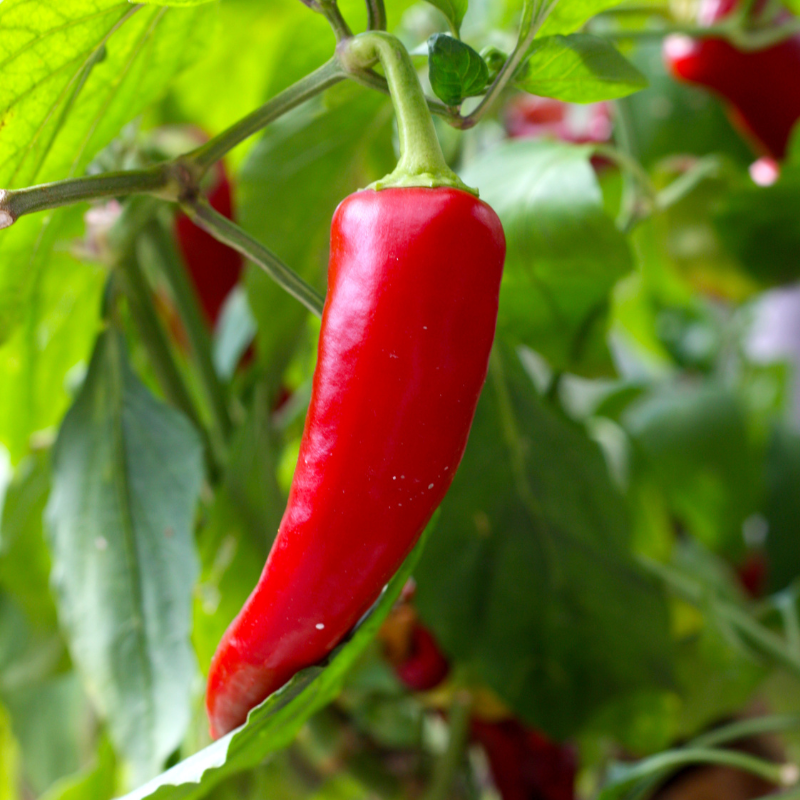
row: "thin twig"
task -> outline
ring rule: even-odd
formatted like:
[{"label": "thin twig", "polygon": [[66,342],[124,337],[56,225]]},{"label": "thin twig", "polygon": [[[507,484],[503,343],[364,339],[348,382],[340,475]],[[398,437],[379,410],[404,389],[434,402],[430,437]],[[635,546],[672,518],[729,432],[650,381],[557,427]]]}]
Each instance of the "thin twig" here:
[{"label": "thin twig", "polygon": [[324,303],[324,297],[274,254],[233,222],[217,212],[203,200],[182,205],[183,209],[197,225],[222,242],[233,248],[265,271],[272,279],[316,316],[321,317]]}]

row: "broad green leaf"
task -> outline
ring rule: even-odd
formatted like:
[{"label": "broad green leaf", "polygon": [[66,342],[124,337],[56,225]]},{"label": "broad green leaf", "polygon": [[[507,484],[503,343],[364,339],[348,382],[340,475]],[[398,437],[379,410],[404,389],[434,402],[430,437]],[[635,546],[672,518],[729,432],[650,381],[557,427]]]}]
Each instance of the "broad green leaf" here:
[{"label": "broad green leaf", "polygon": [[428,2],[439,10],[445,17],[449,26],[454,34],[458,36],[465,15],[468,7],[468,0],[428,0]]},{"label": "broad green leaf", "polygon": [[499,328],[545,356],[554,368],[592,372],[607,363],[603,338],[609,295],[619,278],[633,268],[629,244],[604,211],[601,192],[589,161],[590,149],[541,140],[506,143],[492,150],[463,172],[465,182],[480,189],[481,197],[495,209],[503,223],[507,240],[507,254],[500,301]]},{"label": "broad green leaf", "polygon": [[[82,175],[93,156],[113,138],[123,126],[162,93],[174,74],[197,56],[209,30],[212,7],[182,10],[138,6],[116,0],[66,0],[60,3],[31,5],[27,0],[4,0],[0,6],[0,65],[4,78],[0,87],[0,188],[9,189]],[[27,296],[58,235],[63,211],[25,217],[0,234],[0,342],[6,339],[27,311]]]},{"label": "broad green leaf", "polygon": [[193,540],[193,517],[203,472],[202,448],[196,433],[178,412],[159,403],[136,378],[127,361],[124,340],[111,329],[99,337],[84,386],[63,423],[53,454],[53,486],[47,512],[53,561],[52,581],[57,595],[59,616],[74,660],[108,728],[117,750],[131,762],[136,780],[152,776],[182,739],[189,720],[190,688],[197,669],[189,642],[192,590],[198,569]]},{"label": "broad green leaf", "polygon": [[[241,224],[307,280],[324,288],[331,220],[335,207],[349,193],[368,184],[393,168],[394,157],[391,146],[391,111],[387,100],[376,93],[366,93],[358,87],[342,86],[328,93],[324,101],[308,103],[270,126],[243,166],[240,178]],[[264,274],[252,269],[247,276],[248,301],[259,326],[257,339],[259,355],[272,372],[281,373],[298,338],[307,312]]]},{"label": "broad green leaf", "polygon": [[589,103],[620,98],[647,87],[647,79],[605,39],[585,34],[572,34],[568,36],[558,35],[537,39],[531,47],[530,54],[520,71],[515,76],[516,85],[528,92],[541,96],[554,98],[568,102]]},{"label": "broad green leaf", "polygon": [[190,757],[139,789],[125,796],[122,800],[195,800],[202,797],[226,777],[251,768],[262,762],[269,754],[287,746],[307,719],[334,699],[341,689],[345,676],[372,640],[391,609],[417,562],[430,533],[437,524],[434,516],[420,541],[392,579],[370,613],[357,628],[351,638],[332,653],[325,665],[311,667],[300,672],[288,683],[250,712],[246,725],[232,732]]},{"label": "broad green leaf", "polygon": [[[65,250],[53,251],[46,266],[36,272],[31,281],[24,320],[5,344],[0,346],[0,440],[8,449],[15,463],[29,450],[32,434],[45,432],[57,425],[70,403],[71,386],[86,367],[99,325],[100,298],[105,272],[97,267],[81,264]],[[68,214],[72,223],[71,231],[77,234],[83,224],[80,212]]]},{"label": "broad green leaf", "polygon": [[605,705],[640,689],[669,685],[671,661],[666,605],[660,591],[637,569],[630,555],[630,531],[624,500],[611,481],[603,456],[584,430],[544,405],[514,353],[496,348],[463,461],[441,509],[440,522],[415,573],[417,607],[446,652],[490,686],[523,720],[557,738],[569,737]]},{"label": "broad green leaf", "polygon": [[459,106],[465,98],[482,94],[486,87],[489,75],[487,65],[478,53],[470,47],[454,37],[443,34],[435,34],[428,39],[429,57],[429,78],[434,92],[447,106]]}]

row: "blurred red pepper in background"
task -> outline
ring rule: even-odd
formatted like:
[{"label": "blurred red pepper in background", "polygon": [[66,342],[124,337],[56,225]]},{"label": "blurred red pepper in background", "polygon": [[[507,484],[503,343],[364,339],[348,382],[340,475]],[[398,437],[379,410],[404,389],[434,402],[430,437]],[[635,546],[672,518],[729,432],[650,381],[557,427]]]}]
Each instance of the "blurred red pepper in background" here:
[{"label": "blurred red pepper in background", "polygon": [[[210,328],[216,325],[223,306],[229,294],[239,281],[243,266],[242,255],[216,239],[193,223],[189,217],[182,213],[177,213],[174,224],[174,232],[179,249],[196,290]],[[229,219],[235,219],[231,185],[222,162],[217,162],[214,182],[207,194],[208,202],[216,211]]]},{"label": "blurred red pepper in background", "polygon": [[[663,53],[669,69],[676,78],[707,87],[722,96],[729,104],[733,122],[740,128],[756,149],[779,160],[785,157],[792,129],[800,117],[800,33],[762,50],[740,50],[725,40],[716,38],[696,39],[675,33],[665,39]],[[714,24],[734,10],[736,0],[702,0],[698,16],[699,25],[706,26]]]}]

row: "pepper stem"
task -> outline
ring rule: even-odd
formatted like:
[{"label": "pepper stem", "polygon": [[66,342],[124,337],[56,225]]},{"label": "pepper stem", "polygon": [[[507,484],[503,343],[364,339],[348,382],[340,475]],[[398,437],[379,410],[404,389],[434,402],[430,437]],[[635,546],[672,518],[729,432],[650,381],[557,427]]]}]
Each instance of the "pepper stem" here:
[{"label": "pepper stem", "polygon": [[379,61],[384,70],[397,117],[400,148],[400,157],[395,171],[369,186],[377,190],[392,187],[455,187],[477,195],[477,191],[467,187],[447,165],[440,146],[425,96],[407,50],[397,38],[383,31],[371,31],[341,42],[339,56],[345,69],[350,73],[366,70]]}]

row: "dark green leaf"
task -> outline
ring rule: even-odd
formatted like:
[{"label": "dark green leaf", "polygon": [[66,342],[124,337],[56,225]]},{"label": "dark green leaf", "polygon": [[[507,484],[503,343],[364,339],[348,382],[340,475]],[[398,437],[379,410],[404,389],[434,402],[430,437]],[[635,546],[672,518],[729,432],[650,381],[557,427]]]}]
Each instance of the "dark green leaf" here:
[{"label": "dark green leaf", "polygon": [[369,615],[359,626],[350,640],[335,650],[326,665],[311,667],[298,673],[291,681],[250,712],[247,724],[183,761],[143,787],[125,796],[122,800],[198,800],[223,779],[261,763],[268,754],[287,746],[307,719],[334,699],[341,689],[345,676],[372,640],[391,609],[416,565],[425,543],[436,524],[435,516],[418,544],[395,575]]},{"label": "dark green leaf", "polygon": [[568,36],[558,35],[537,39],[532,46],[527,60],[515,76],[516,85],[532,94],[578,103],[587,103],[620,98],[647,87],[647,79],[605,39],[585,34],[572,34]]},{"label": "dark green leaf", "polygon": [[[100,294],[106,275],[104,269],[79,263],[65,248],[51,254],[46,267],[36,273],[28,295],[25,321],[0,348],[0,440],[8,449],[15,463],[29,451],[32,434],[56,427],[71,402],[70,392],[75,382],[86,368],[99,325]],[[65,214],[65,234],[81,235],[84,221],[78,207]],[[2,241],[5,231],[0,233],[0,248]]]},{"label": "dark green leaf", "polygon": [[609,294],[620,277],[632,269],[633,264],[628,243],[604,210],[601,192],[589,160],[590,149],[541,140],[513,142],[493,149],[463,173],[466,184],[479,187],[482,198],[496,210],[504,225],[507,241],[507,257],[501,293],[499,327],[544,355],[555,369],[596,370],[607,362],[604,333]]},{"label": "dark green leaf", "polygon": [[545,407],[513,354],[505,353],[501,361],[495,354],[463,462],[442,507],[441,519],[416,572],[418,608],[448,654],[465,663],[526,721],[558,738],[574,734],[583,723],[607,703],[638,688],[668,683],[671,663],[666,605],[658,589],[637,570],[629,554],[629,526],[623,499],[611,482],[602,454],[582,429]]},{"label": "dark green leaf", "polygon": [[193,541],[193,516],[202,478],[202,450],[197,434],[178,412],[159,403],[136,378],[128,363],[121,335],[109,330],[99,337],[83,389],[63,423],[53,454],[53,488],[47,510],[53,560],[53,583],[57,593],[59,614],[72,655],[101,714],[106,718],[116,749],[129,759],[139,780],[153,774],[183,738],[189,719],[190,688],[196,669],[189,641],[192,591],[198,568]]},{"label": "dark green leaf", "polygon": [[447,106],[459,106],[466,97],[482,94],[486,87],[489,75],[487,65],[477,52],[461,41],[445,34],[435,34],[428,39],[429,57],[429,78],[434,92]]},{"label": "dark green leaf", "polygon": [[[5,0],[0,6],[0,54],[4,78],[0,86],[0,124],[3,145],[0,157],[0,188],[8,189],[80,175],[97,152],[163,91],[173,75],[198,55],[211,27],[213,7],[169,10],[155,6],[142,8],[117,0],[98,0],[87,5],[83,0],[72,0],[39,6],[34,14],[27,0]],[[27,312],[27,296],[47,261],[47,256],[57,237],[64,211],[52,215],[38,214],[23,218],[0,235],[0,342],[4,341]]]}]

